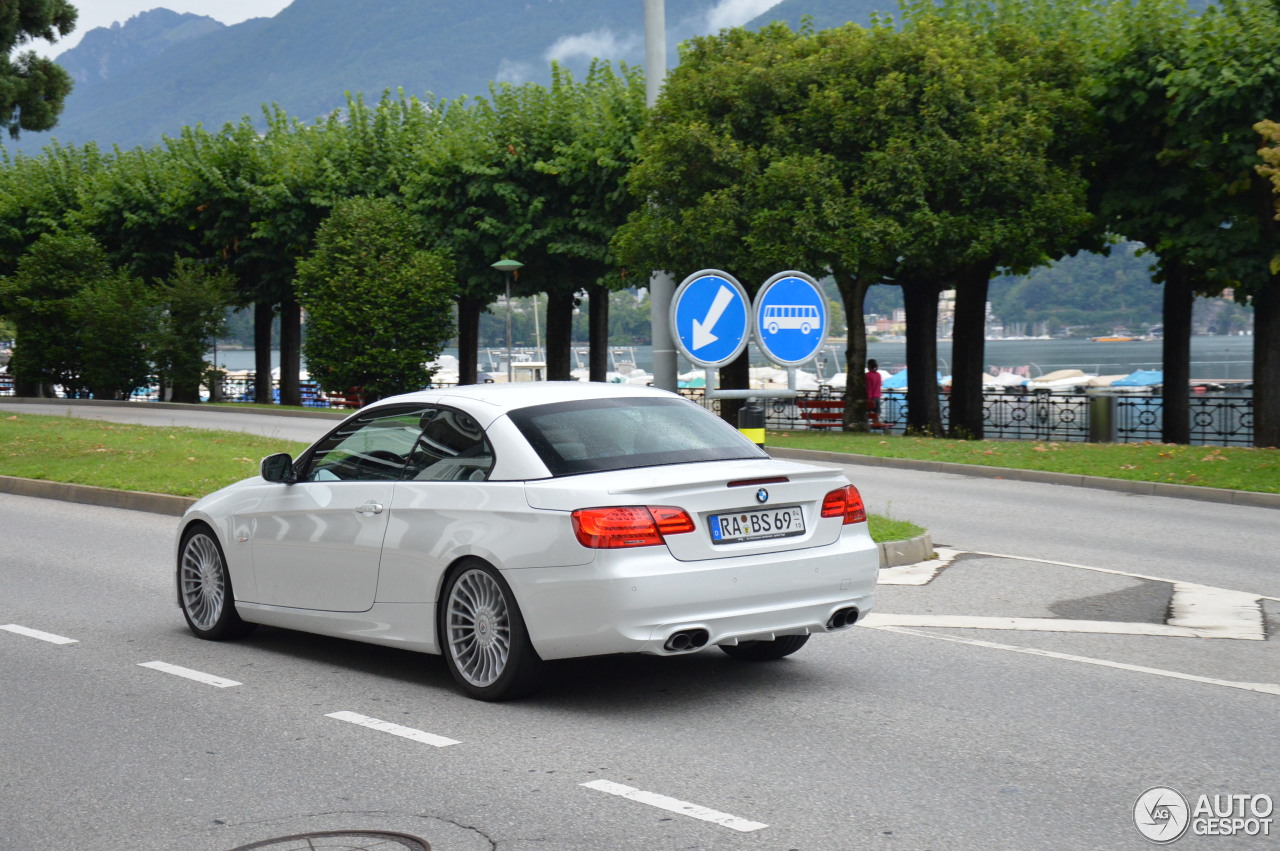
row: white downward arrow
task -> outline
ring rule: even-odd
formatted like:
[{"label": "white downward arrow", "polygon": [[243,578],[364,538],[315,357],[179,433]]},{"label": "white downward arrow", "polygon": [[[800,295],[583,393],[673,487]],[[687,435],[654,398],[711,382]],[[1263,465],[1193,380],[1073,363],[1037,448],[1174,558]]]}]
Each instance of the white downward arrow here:
[{"label": "white downward arrow", "polygon": [[711,306],[705,318],[701,322],[694,318],[693,323],[693,349],[699,349],[718,340],[718,336],[710,332],[733,299],[733,291],[728,287],[722,285],[714,298]]}]

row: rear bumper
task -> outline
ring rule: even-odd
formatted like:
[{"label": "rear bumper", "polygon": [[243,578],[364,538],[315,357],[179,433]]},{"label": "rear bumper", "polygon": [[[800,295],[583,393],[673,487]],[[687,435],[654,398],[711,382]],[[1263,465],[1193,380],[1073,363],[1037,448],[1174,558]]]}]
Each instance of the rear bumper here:
[{"label": "rear bumper", "polygon": [[879,564],[879,551],[863,529],[847,528],[835,544],[787,552],[689,562],[676,561],[663,546],[598,552],[594,561],[585,565],[503,571],[519,603],[535,649],[543,659],[635,652],[668,655],[663,646],[674,632],[702,628],[710,635],[707,644],[729,644],[784,635],[828,632],[826,624],[837,610],[856,607],[862,615],[872,609]]}]

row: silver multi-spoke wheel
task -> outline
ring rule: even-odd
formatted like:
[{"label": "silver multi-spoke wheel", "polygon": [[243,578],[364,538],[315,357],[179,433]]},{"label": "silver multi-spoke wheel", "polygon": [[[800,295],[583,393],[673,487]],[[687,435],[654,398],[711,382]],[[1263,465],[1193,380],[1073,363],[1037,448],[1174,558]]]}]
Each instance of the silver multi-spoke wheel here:
[{"label": "silver multi-spoke wheel", "polygon": [[180,564],[180,585],[183,607],[193,626],[200,630],[212,630],[219,620],[226,604],[226,577],[221,554],[215,542],[207,534],[197,533],[188,539],[182,552]]},{"label": "silver multi-spoke wheel", "polygon": [[254,629],[256,625],[242,621],[235,606],[233,589],[224,554],[212,530],[203,523],[195,522],[190,525],[184,533],[177,560],[177,582],[180,605],[190,629],[199,637],[210,640],[220,640],[242,637]]},{"label": "silver multi-spoke wheel", "polygon": [[506,670],[511,655],[512,635],[511,614],[504,591],[495,578],[483,570],[473,569],[465,572],[453,583],[447,602],[446,633],[449,653],[459,673],[473,686],[483,687],[492,685]]}]

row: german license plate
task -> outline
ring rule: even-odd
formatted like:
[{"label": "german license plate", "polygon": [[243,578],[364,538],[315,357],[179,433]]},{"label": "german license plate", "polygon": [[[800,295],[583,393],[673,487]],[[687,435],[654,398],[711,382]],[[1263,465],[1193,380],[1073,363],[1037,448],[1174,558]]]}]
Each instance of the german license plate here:
[{"label": "german license plate", "polygon": [[709,527],[713,543],[718,544],[792,536],[803,534],[805,530],[802,512],[799,506],[782,507],[750,510],[709,516]]}]

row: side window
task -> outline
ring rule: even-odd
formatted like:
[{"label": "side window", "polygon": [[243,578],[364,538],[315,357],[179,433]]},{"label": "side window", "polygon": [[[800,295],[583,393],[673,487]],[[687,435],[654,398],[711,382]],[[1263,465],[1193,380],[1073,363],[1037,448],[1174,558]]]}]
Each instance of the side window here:
[{"label": "side window", "polygon": [[425,406],[397,407],[374,410],[350,420],[326,437],[317,447],[300,477],[300,481],[376,481],[401,479],[421,430],[420,423],[426,411],[431,410]]},{"label": "side window", "polygon": [[423,411],[420,416],[420,432],[409,456],[404,473],[405,480],[430,481],[480,481],[486,479],[494,461],[492,449],[483,431],[473,418],[462,412],[446,408],[434,408]]}]

